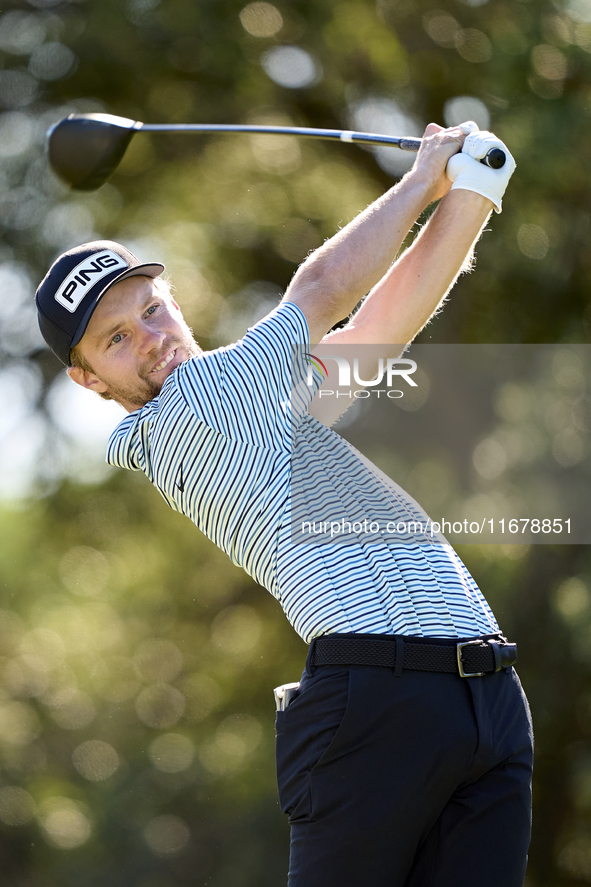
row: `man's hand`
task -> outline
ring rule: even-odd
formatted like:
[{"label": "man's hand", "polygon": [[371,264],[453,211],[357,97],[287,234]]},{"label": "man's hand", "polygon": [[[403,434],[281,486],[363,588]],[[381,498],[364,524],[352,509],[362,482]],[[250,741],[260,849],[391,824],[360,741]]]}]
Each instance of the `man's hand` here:
[{"label": "man's hand", "polygon": [[451,127],[446,129],[434,123],[430,123],[427,127],[423,136],[421,147],[409,176],[424,183],[430,197],[429,203],[441,198],[451,189],[451,183],[446,174],[446,167],[451,157],[461,151],[466,138],[467,124]]},{"label": "man's hand", "polygon": [[[446,173],[449,180],[453,182],[452,190],[462,189],[474,192],[488,198],[493,204],[497,213],[501,213],[503,196],[510,178],[516,167],[514,159],[504,143],[492,133],[485,131],[477,131],[466,137],[461,153],[451,157],[448,163]],[[493,169],[479,162],[492,148],[501,148],[507,157],[504,166],[499,169]]]}]

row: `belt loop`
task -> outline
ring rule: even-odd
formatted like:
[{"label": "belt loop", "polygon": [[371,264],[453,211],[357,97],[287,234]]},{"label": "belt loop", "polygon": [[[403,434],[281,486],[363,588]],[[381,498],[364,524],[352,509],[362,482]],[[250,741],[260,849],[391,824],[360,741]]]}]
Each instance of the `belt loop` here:
[{"label": "belt loop", "polygon": [[314,673],[314,667],[313,663],[315,651],[316,641],[315,637],[310,644],[306,662],[305,667],[305,671],[307,675],[311,677]]},{"label": "belt loop", "polygon": [[493,650],[495,666],[495,673],[501,670],[503,666],[498,641],[492,639],[487,642],[492,649]]},{"label": "belt loop", "polygon": [[402,676],[403,665],[404,659],[404,640],[400,637],[396,637],[395,640],[396,647],[395,654],[395,666],[393,670],[394,676],[398,677]]}]

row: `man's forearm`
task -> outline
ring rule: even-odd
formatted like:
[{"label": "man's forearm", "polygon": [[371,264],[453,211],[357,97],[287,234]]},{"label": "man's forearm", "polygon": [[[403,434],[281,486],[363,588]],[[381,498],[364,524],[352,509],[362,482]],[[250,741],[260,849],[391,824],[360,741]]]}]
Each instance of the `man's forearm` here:
[{"label": "man's forearm", "polygon": [[455,190],[444,197],[439,206],[412,245],[389,270],[369,295],[351,323],[351,327],[355,329],[355,341],[405,344],[413,339],[437,309],[462,269],[492,210],[491,200],[469,191]]},{"label": "man's forearm", "polygon": [[322,276],[336,293],[346,294],[350,307],[343,313],[344,317],[388,270],[413,224],[430,201],[430,186],[422,178],[411,173],[393,188],[372,204],[311,255],[296,273],[292,285],[301,285],[307,277],[316,282]]},{"label": "man's forearm", "polygon": [[[339,345],[381,345],[381,357],[399,356],[404,345],[412,340],[433,315],[468,259],[492,208],[490,200],[472,192],[457,190],[444,197],[439,206],[412,245],[397,261],[372,291],[348,324],[323,338],[318,353],[323,356],[322,346],[330,346],[331,354],[338,353]],[[330,427],[347,406],[346,400],[316,398],[308,410],[311,414]],[[375,351],[362,348],[356,357],[360,378],[369,379],[375,375]],[[330,375],[324,384],[325,388],[334,388],[339,382]]]},{"label": "man's forearm", "polygon": [[323,331],[317,338],[311,324],[311,341],[318,341],[331,326],[351,313],[355,306],[384,275],[394,260],[407,234],[418,217],[432,200],[432,188],[429,182],[413,171],[396,186],[381,197],[311,255],[298,270],[286,292],[285,299],[298,303],[306,312],[310,323],[310,302],[314,305],[315,318]]}]

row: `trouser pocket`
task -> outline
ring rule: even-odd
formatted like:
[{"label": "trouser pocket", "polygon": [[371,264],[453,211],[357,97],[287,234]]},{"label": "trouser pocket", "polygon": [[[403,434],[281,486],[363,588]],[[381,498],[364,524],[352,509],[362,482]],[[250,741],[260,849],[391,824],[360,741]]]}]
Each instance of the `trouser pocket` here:
[{"label": "trouser pocket", "polygon": [[290,822],[306,820],[311,816],[310,789],[310,773],[318,763],[329,755],[342,729],[350,698],[350,669],[338,667],[324,667],[315,669],[313,674],[305,674],[300,685],[300,692],[285,711],[276,712],[276,758],[278,786],[281,809],[288,814]]}]

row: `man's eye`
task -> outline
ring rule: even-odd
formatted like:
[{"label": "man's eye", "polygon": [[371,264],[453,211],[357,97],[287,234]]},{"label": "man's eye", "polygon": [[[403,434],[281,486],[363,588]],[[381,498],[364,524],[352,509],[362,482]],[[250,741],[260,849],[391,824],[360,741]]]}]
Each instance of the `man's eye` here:
[{"label": "man's eye", "polygon": [[154,305],[152,306],[151,306],[147,309],[146,314],[149,315],[153,314],[156,310],[158,306],[159,305]]},{"label": "man's eye", "polygon": [[122,334],[116,334],[112,339],[110,344],[117,344],[123,339]]}]

